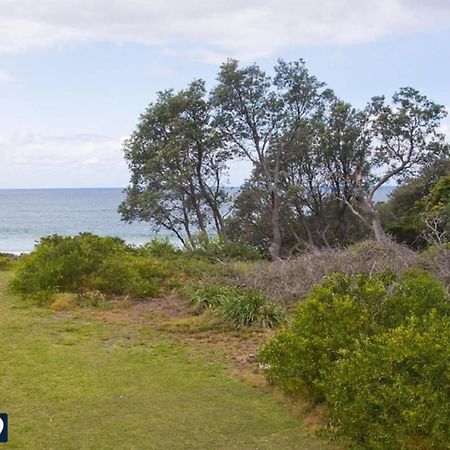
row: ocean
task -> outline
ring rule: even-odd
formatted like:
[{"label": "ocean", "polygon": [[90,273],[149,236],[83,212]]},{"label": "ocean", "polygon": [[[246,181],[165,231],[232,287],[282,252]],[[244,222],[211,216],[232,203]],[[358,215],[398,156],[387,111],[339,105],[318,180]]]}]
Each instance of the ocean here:
[{"label": "ocean", "polygon": [[[146,223],[136,223],[128,224],[121,221],[117,209],[124,197],[121,187],[108,189],[0,189],[0,252],[19,253],[31,251],[39,239],[43,236],[54,234],[73,235],[82,232],[90,232],[100,235],[106,235],[117,236],[132,244],[142,244],[154,237],[150,224]],[[159,236],[167,235],[162,231]]]},{"label": "ocean", "polygon": [[[161,230],[156,236],[149,223],[136,223],[128,224],[121,221],[117,209],[124,197],[123,190],[119,188],[91,188],[89,189],[0,189],[0,252],[5,252],[18,254],[32,251],[36,243],[41,237],[52,234],[73,235],[83,232],[89,232],[104,236],[108,235],[120,237],[129,243],[138,245],[144,243],[157,236],[173,238],[168,231]],[[385,200],[390,191],[394,188],[387,186],[379,193],[377,201]],[[229,190],[236,192],[236,187]]]}]

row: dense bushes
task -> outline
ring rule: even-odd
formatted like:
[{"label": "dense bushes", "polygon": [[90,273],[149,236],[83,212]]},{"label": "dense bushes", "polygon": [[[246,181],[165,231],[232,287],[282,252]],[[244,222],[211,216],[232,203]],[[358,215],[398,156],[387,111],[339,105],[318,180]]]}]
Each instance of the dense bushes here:
[{"label": "dense bushes", "polygon": [[239,327],[255,325],[270,328],[278,326],[282,321],[284,317],[283,311],[277,306],[269,302],[268,298],[258,291],[244,290],[229,286],[220,286],[208,284],[187,288],[187,295],[196,310],[213,309],[227,322]]},{"label": "dense bushes", "polygon": [[169,274],[168,269],[164,264],[149,255],[142,254],[129,247],[120,239],[108,237],[100,237],[86,233],[71,237],[54,236],[43,238],[35,250],[20,261],[13,284],[14,289],[23,294],[35,294],[45,292],[51,293],[60,292],[78,292],[98,290],[107,294],[129,294],[138,297],[152,296],[158,293]]},{"label": "dense bushes", "polygon": [[92,291],[98,291],[108,295],[131,295],[135,297],[149,297],[161,294],[165,291],[184,288],[186,284],[195,280],[202,282],[215,280],[220,284],[222,278],[231,276],[240,262],[230,261],[225,264],[216,260],[222,258],[233,260],[237,255],[246,253],[249,258],[258,256],[245,246],[226,244],[221,241],[210,240],[197,250],[182,250],[172,245],[168,239],[153,240],[141,247],[133,247],[126,244],[120,239],[111,237],[101,237],[86,233],[71,237],[65,237],[56,235],[43,238],[32,253],[21,258],[12,285],[17,292],[26,295],[30,295],[43,300],[51,294],[59,292],[77,293]]},{"label": "dense bushes", "polygon": [[350,357],[343,358],[336,364],[326,382],[326,397],[329,404],[334,424],[360,448],[380,449],[447,449],[450,442],[450,345],[450,320],[435,313],[420,319],[412,318],[406,324],[374,337],[361,341]]},{"label": "dense bushes", "polygon": [[[427,407],[436,415],[438,410],[450,424],[450,388],[448,371],[449,353],[446,349],[448,345],[450,324],[448,295],[439,283],[420,273],[410,272],[400,276],[386,274],[371,278],[363,275],[356,276],[334,275],[312,291],[307,300],[299,304],[294,321],[271,340],[262,351],[261,358],[268,366],[267,375],[270,381],[289,393],[306,393],[317,401],[326,401],[330,407],[332,417],[340,432],[357,440],[362,448],[440,448],[444,434],[441,418],[434,426],[427,413]],[[418,441],[427,443],[428,447],[419,447]],[[417,436],[413,446],[408,439]],[[391,420],[393,426],[383,426]]]}]

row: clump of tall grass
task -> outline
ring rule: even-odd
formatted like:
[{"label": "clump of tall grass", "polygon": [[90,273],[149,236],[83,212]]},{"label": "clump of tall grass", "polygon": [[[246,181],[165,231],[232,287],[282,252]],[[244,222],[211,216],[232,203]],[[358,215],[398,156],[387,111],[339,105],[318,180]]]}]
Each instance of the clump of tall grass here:
[{"label": "clump of tall grass", "polygon": [[284,312],[280,307],[270,302],[268,298],[260,292],[252,290],[241,289],[230,286],[223,286],[211,284],[203,284],[189,287],[186,292],[191,304],[196,311],[211,309],[215,311],[227,322],[237,327],[254,326],[269,328],[276,328],[284,319]]}]

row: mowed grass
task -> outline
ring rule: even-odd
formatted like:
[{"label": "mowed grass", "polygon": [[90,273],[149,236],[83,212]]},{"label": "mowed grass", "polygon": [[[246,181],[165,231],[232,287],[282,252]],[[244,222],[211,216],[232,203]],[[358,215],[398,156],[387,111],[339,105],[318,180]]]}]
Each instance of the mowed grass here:
[{"label": "mowed grass", "polygon": [[300,421],[279,404],[271,395],[230,377],[224,367],[193,355],[164,335],[145,327],[104,322],[80,313],[58,313],[26,303],[7,293],[6,286],[12,274],[0,272],[0,411],[9,413],[9,443],[4,448],[57,450],[70,449],[169,449],[324,449],[329,447],[314,437],[307,435]]}]

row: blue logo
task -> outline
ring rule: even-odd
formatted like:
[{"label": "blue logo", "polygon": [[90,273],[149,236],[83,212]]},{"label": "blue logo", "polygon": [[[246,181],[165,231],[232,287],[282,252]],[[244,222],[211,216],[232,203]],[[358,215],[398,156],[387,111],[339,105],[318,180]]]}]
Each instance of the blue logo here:
[{"label": "blue logo", "polygon": [[8,415],[5,413],[0,413],[0,443],[4,443],[8,441]]}]

